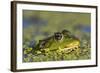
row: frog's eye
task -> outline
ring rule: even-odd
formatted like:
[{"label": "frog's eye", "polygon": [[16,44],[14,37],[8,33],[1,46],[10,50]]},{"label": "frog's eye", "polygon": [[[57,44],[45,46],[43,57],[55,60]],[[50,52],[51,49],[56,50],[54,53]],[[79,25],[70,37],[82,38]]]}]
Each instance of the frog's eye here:
[{"label": "frog's eye", "polygon": [[71,32],[65,29],[61,32],[64,34],[69,34]]},{"label": "frog's eye", "polygon": [[62,37],[62,33],[58,32],[57,31],[54,35],[55,39],[57,40],[61,40]]},{"label": "frog's eye", "polygon": [[61,36],[62,34],[59,32],[57,32],[53,35],[57,36]]}]

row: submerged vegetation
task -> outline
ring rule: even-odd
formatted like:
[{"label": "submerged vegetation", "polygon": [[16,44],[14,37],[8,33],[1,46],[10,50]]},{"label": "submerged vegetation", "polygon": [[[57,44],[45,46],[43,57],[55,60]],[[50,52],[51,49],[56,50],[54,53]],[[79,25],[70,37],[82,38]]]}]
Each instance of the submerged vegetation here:
[{"label": "submerged vegetation", "polygon": [[55,61],[72,60],[86,60],[91,58],[91,54],[90,37],[91,39],[90,34],[91,31],[90,26],[90,14],[88,13],[79,13],[57,12],[43,11],[39,11],[23,10],[23,62],[36,62],[51,61]]}]

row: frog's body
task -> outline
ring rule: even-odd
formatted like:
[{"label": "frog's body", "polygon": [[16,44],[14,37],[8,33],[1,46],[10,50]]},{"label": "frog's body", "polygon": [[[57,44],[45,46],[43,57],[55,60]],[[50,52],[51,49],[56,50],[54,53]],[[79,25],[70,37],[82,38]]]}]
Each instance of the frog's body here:
[{"label": "frog's body", "polygon": [[78,53],[80,49],[80,47],[79,49],[80,43],[79,39],[74,36],[69,32],[65,30],[60,33],[60,32],[55,33],[54,36],[49,37],[48,39],[42,40],[38,43],[40,44],[37,44],[36,48],[38,51],[39,49],[42,54],[42,51],[47,52],[52,51],[56,51],[69,53],[73,51],[77,51],[75,52]]}]

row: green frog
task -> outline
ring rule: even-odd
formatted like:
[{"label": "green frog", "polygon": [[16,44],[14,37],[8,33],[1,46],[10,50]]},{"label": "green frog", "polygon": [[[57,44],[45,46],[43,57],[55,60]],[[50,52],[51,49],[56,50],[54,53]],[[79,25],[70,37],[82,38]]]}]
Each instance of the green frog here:
[{"label": "green frog", "polygon": [[80,48],[79,49],[80,45],[80,40],[73,35],[71,34],[72,33],[67,30],[63,30],[62,32],[57,32],[53,34],[55,35],[52,35],[52,36],[45,39],[38,41],[40,42],[36,45],[35,49],[37,54],[46,53],[53,51],[59,52],[72,53],[70,52],[74,51],[78,54],[79,54]]}]

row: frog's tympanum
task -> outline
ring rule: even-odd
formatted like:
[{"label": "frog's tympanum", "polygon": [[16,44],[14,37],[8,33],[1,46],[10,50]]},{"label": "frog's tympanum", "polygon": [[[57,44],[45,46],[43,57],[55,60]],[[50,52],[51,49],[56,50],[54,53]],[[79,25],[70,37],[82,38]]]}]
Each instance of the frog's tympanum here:
[{"label": "frog's tympanum", "polygon": [[63,30],[62,32],[57,32],[53,34],[55,35],[52,35],[52,36],[42,40],[39,40],[39,42],[36,46],[35,48],[38,54],[41,53],[46,53],[44,52],[48,53],[47,52],[55,51],[62,52],[71,53],[72,51],[76,51],[74,52],[78,53],[80,49],[79,46],[80,48],[80,43],[79,39],[75,37],[75,36],[71,34],[72,33],[67,30]]}]

